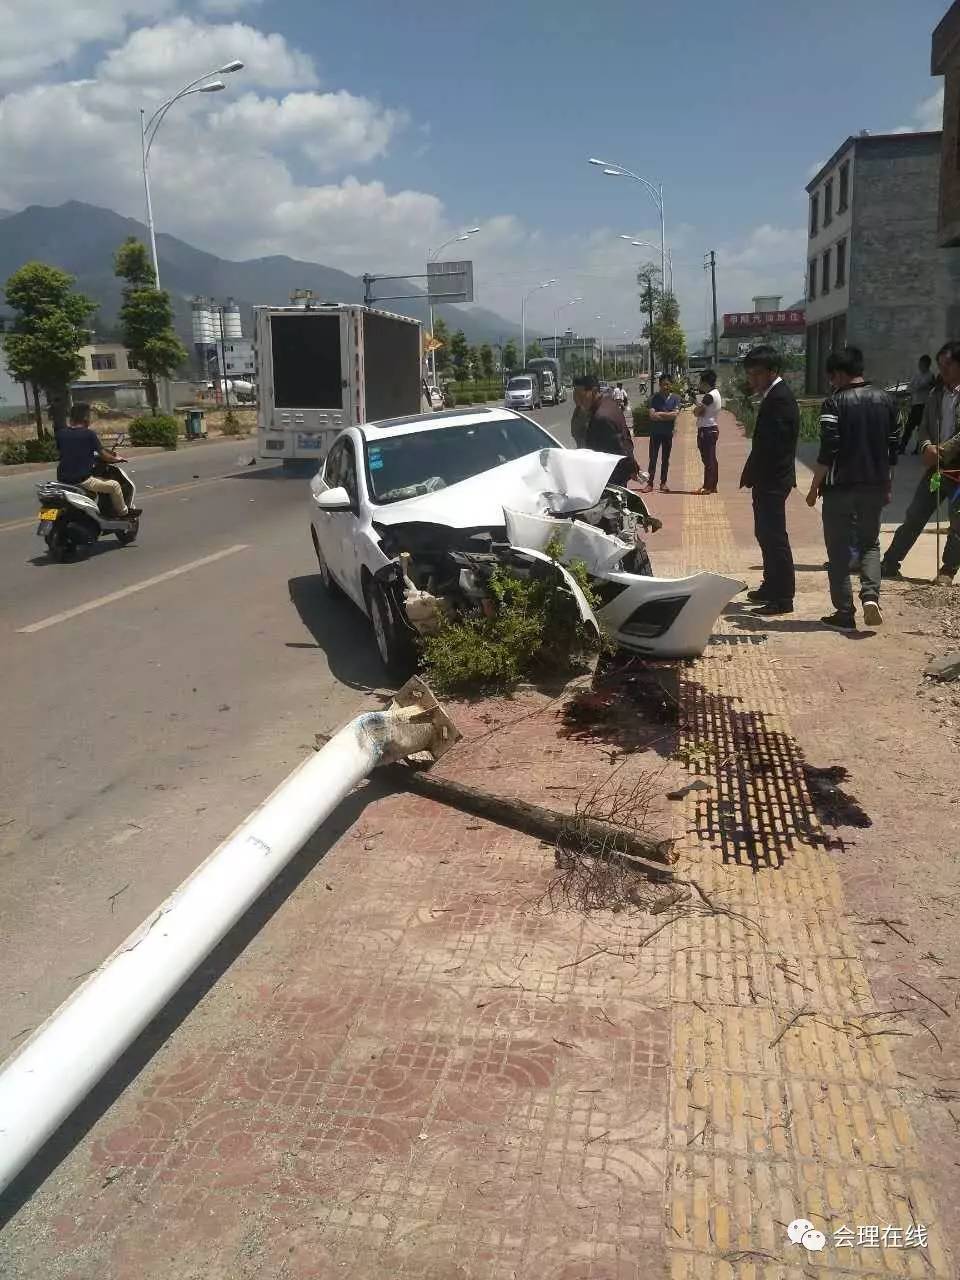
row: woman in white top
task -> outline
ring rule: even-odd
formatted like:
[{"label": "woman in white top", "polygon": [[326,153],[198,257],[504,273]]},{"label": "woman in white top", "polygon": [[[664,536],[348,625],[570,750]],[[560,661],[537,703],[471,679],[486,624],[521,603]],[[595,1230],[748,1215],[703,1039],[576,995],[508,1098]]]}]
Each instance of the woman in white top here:
[{"label": "woman in white top", "polygon": [[701,373],[699,392],[702,398],[694,408],[694,414],[697,420],[697,443],[704,466],[704,481],[697,493],[703,495],[716,493],[718,486],[718,471],[717,448],[719,432],[719,413],[722,407],[722,400],[719,392],[716,388],[717,376],[714,370],[706,370]]}]

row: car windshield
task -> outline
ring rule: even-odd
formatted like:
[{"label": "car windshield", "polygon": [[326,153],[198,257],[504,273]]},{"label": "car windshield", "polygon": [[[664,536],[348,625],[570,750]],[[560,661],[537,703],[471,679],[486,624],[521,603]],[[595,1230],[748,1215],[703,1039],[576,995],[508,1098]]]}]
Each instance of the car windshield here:
[{"label": "car windshield", "polygon": [[520,390],[525,391],[530,390],[532,384],[530,377],[516,377],[510,379],[507,386],[507,390]]},{"label": "car windshield", "polygon": [[545,448],[558,448],[557,442],[534,423],[524,418],[503,418],[485,422],[438,428],[401,436],[366,441],[368,487],[373,501],[384,504],[420,496],[449,486]]}]

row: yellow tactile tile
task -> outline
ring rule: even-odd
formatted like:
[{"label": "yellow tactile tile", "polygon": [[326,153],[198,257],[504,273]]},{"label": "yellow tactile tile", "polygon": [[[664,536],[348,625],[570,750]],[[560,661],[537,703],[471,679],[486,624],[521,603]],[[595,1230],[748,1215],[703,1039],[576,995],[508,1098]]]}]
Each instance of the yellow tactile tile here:
[{"label": "yellow tactile tile", "polygon": [[[798,1280],[802,1277],[948,1277],[951,1273],[937,1236],[938,1211],[922,1173],[922,1154],[896,1089],[898,1078],[886,1034],[896,1023],[879,1020],[838,872],[814,813],[775,657],[760,637],[739,633],[720,620],[722,641],[681,672],[681,751],[691,777],[701,777],[711,789],[689,793],[677,823],[681,873],[694,878],[711,900],[735,915],[687,913],[671,927],[671,1056],[666,1221],[672,1280]],[[736,575],[742,562],[722,503],[685,500],[683,562],[688,570],[705,563]],[[832,1237],[837,1229],[890,1228],[892,1236],[918,1222],[927,1228],[926,1248],[845,1248]],[[827,1235],[827,1248],[813,1254],[787,1240],[787,1223],[806,1217]],[[684,449],[685,489],[699,484],[699,459],[688,442]]]}]

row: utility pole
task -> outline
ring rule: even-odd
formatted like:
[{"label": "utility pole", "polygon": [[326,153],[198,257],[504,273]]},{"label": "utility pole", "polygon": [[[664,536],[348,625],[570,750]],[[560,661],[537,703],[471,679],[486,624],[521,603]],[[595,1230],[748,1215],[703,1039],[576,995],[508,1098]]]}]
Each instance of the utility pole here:
[{"label": "utility pole", "polygon": [[713,365],[716,371],[719,362],[718,349],[718,323],[716,277],[716,252],[712,249],[707,257],[711,274],[712,308],[713,325],[712,332]]}]

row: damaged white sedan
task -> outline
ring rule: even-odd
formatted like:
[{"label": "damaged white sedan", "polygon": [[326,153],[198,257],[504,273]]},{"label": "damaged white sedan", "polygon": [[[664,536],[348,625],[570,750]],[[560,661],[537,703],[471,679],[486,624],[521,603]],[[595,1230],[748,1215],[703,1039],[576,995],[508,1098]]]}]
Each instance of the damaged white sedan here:
[{"label": "damaged white sedan", "polygon": [[565,447],[533,420],[504,409],[464,409],[352,426],[338,436],[311,486],[311,532],[325,588],[346,594],[371,620],[382,662],[395,675],[407,674],[415,658],[417,637],[435,631],[444,620],[471,610],[493,608],[486,583],[501,564],[522,575],[556,569],[544,554],[546,546],[562,545],[559,562],[583,562],[599,605],[592,609],[570,575],[560,568],[584,619],[625,650],[660,658],[697,656],[706,645],[718,615],[744,584],[709,571],[671,580],[653,576],[643,535],[661,527],[637,493],[607,483],[619,457]]}]

